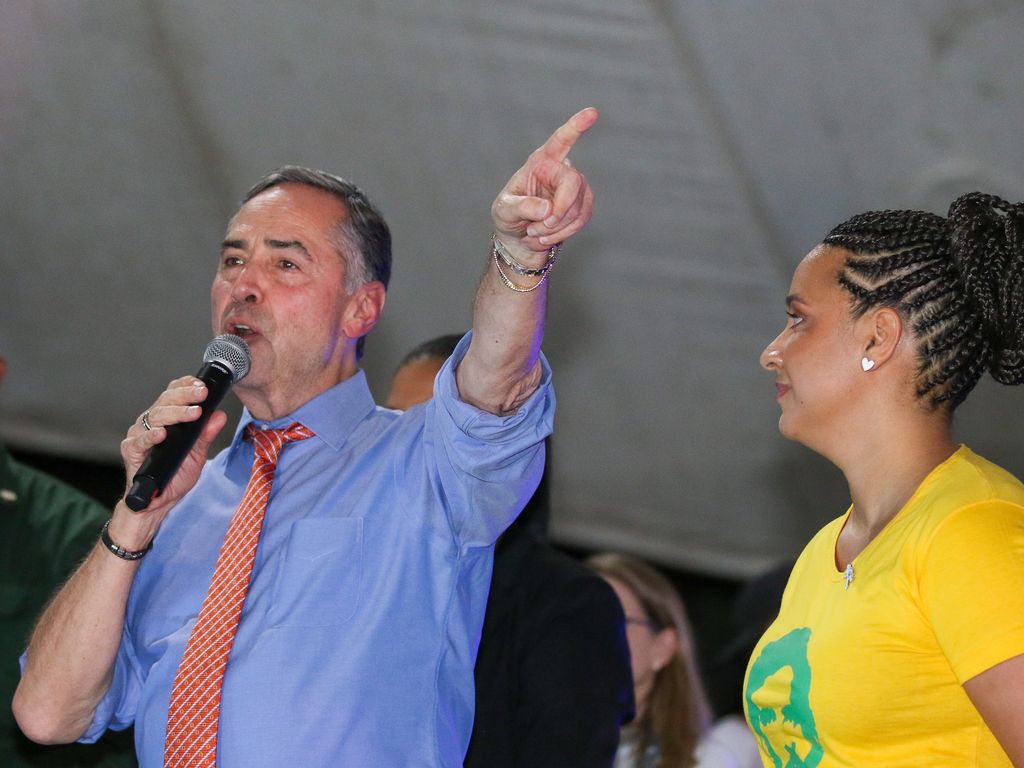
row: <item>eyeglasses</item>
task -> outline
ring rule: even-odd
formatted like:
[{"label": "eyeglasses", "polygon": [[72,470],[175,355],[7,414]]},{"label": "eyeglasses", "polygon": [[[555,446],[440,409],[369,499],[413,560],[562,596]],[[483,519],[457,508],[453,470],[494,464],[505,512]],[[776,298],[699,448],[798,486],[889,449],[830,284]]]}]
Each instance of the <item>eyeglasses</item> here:
[{"label": "eyeglasses", "polygon": [[656,627],[655,623],[649,619],[636,617],[626,616],[625,619],[625,624],[628,625],[632,624],[646,627],[649,629],[654,630]]}]

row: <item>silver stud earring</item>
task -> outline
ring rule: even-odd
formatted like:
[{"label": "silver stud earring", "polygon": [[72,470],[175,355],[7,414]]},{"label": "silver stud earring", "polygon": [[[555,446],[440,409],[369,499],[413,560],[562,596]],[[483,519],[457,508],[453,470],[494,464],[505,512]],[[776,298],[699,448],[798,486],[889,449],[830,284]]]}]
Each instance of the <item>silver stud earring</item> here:
[{"label": "silver stud earring", "polygon": [[861,361],[861,366],[863,371],[866,372],[870,371],[875,365],[875,361],[872,360],[865,356]]}]

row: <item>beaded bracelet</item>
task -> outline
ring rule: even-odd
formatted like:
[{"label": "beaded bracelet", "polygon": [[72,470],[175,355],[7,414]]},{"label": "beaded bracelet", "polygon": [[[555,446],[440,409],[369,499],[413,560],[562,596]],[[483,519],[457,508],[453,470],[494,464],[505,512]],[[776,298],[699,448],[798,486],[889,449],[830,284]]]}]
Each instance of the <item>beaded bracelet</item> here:
[{"label": "beaded bracelet", "polygon": [[123,560],[132,561],[138,560],[145,556],[152,548],[152,541],[142,550],[135,551],[127,550],[121,547],[114,542],[109,535],[108,528],[111,521],[108,519],[103,525],[100,536],[101,541],[106,548],[112,553]]}]

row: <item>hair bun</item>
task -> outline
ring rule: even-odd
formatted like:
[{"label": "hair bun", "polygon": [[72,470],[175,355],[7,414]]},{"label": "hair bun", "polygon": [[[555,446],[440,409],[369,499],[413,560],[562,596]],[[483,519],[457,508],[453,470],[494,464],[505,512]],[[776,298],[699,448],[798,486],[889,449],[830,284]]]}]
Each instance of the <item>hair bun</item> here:
[{"label": "hair bun", "polygon": [[961,274],[967,298],[977,309],[991,348],[990,374],[1002,384],[1024,384],[1024,205],[1010,203],[994,195],[972,192],[957,198],[950,207],[947,222],[950,239],[950,253]]}]

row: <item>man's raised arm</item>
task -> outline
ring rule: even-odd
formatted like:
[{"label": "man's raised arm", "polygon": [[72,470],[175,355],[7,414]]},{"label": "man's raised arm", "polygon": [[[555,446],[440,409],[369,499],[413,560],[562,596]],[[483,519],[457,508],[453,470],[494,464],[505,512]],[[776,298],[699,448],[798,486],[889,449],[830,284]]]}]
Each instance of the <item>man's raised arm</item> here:
[{"label": "man's raised arm", "polygon": [[580,231],[591,218],[594,197],[584,176],[569,163],[568,154],[578,139],[597,121],[598,111],[590,107],[577,113],[555,131],[541,147],[534,151],[497,196],[491,208],[496,246],[475,298],[472,342],[456,373],[461,399],[481,409],[497,414],[513,413],[535,389],[540,379],[539,353],[544,327],[548,271],[553,263],[554,247]]}]

